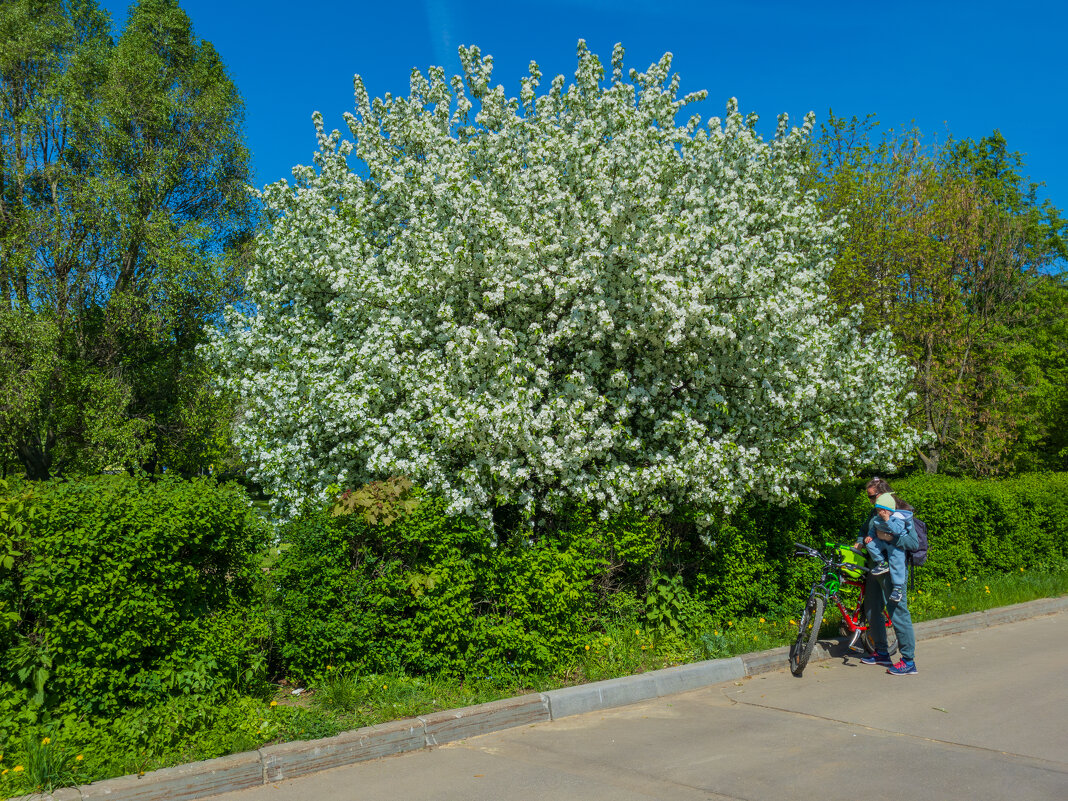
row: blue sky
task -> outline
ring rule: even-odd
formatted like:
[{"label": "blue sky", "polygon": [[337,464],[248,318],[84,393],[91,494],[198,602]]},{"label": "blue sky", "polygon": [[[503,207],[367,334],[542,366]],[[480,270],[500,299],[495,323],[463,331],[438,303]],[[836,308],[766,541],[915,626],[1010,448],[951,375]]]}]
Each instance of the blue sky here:
[{"label": "blue sky", "polygon": [[[1063,47],[1068,30],[1068,11],[1061,2],[915,2],[885,3],[764,0],[753,2],[634,2],[630,0],[545,0],[541,3],[473,0],[411,0],[389,3],[303,3],[268,0],[182,0],[197,35],[215,45],[246,102],[246,139],[252,151],[257,186],[289,176],[292,165],[310,163],[316,145],[310,115],[321,110],[328,126],[344,129],[342,113],[352,110],[352,76],[359,72],[373,95],[407,93],[410,70],[441,63],[450,74],[459,71],[456,47],[473,43],[495,58],[494,80],[516,96],[530,60],[538,61],[547,81],[557,73],[573,76],[577,40],[583,37],[606,64],[616,41],[626,46],[626,65],[642,70],[670,50],[685,93],[705,88],[710,96],[696,109],[705,117],[720,115],[729,96],[737,96],[742,111],[762,115],[761,131],[771,134],[776,116],[785,110],[797,124],[809,109],[822,121],[831,107],[838,116],[877,114],[883,125],[898,127],[914,121],[931,141],[982,136],[1000,128],[1012,150],[1023,151],[1028,174],[1047,185],[1040,195],[1068,211],[1068,161],[1065,157],[1065,133],[1068,129],[1068,64]],[[117,28],[125,21],[128,3],[123,0],[103,0]]]}]

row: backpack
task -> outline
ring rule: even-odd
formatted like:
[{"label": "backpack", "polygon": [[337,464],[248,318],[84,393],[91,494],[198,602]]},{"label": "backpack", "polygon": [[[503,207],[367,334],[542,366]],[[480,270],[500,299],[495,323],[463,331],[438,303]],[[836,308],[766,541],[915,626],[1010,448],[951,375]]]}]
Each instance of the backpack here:
[{"label": "backpack", "polygon": [[906,556],[909,564],[915,566],[921,566],[926,562],[928,551],[928,535],[926,523],[917,517],[913,516],[912,521],[913,530],[917,536],[918,544],[915,549],[906,551]]}]

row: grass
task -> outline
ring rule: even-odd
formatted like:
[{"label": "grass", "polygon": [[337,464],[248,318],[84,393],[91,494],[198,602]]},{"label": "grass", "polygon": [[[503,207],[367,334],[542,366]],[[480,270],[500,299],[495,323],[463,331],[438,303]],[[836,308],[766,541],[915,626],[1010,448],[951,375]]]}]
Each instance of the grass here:
[{"label": "grass", "polygon": [[1068,594],[1068,564],[1056,564],[1043,567],[1028,569],[1020,568],[1019,573],[967,576],[956,582],[929,583],[910,594],[910,607],[915,621],[930,620],[1010,605],[1047,597],[1057,597]]},{"label": "grass", "polygon": [[[28,734],[14,754],[0,754],[0,797],[22,794],[255,749],[264,744],[325,737],[360,727],[513,696],[628,675],[705,659],[729,657],[789,644],[796,634],[796,616],[760,616],[692,621],[688,632],[650,629],[638,621],[623,619],[608,622],[577,649],[577,656],[565,669],[546,675],[507,674],[474,680],[409,676],[402,674],[350,674],[326,665],[320,680],[297,698],[284,686],[268,701],[241,696],[224,703],[201,704],[179,697],[161,708],[137,710],[109,723],[106,730],[86,724]],[[918,572],[919,585],[909,594],[914,620],[928,620],[1068,594],[1068,562],[1006,574],[969,576],[954,582],[936,582]],[[828,635],[837,628],[836,612],[828,611],[824,627]]]}]

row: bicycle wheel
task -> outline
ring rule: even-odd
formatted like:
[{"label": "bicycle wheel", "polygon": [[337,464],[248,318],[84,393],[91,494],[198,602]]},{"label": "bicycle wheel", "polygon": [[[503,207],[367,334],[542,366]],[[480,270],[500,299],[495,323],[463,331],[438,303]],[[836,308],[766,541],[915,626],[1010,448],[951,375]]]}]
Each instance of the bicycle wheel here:
[{"label": "bicycle wheel", "polygon": [[823,617],[825,606],[825,599],[819,596],[813,596],[808,602],[799,622],[797,637],[790,650],[790,667],[793,675],[800,677],[803,673],[817,641]]},{"label": "bicycle wheel", "polygon": [[[898,644],[895,632],[884,612],[883,621],[886,626],[886,636],[888,649],[888,653],[892,655],[898,651]],[[869,630],[864,632],[863,638],[863,642],[868,653],[874,653],[876,649],[874,641]]]}]

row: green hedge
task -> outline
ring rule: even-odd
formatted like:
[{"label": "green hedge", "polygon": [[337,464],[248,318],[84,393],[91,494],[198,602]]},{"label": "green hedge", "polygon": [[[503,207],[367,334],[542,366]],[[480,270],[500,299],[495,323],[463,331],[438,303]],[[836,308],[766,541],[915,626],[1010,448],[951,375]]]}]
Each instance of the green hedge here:
[{"label": "green hedge", "polygon": [[33,485],[30,496],[39,513],[18,548],[21,554],[11,570],[0,571],[0,604],[14,624],[3,631],[5,691],[32,694],[33,676],[45,676],[48,708],[88,714],[110,714],[129,705],[145,705],[175,694],[208,695],[265,681],[266,663],[261,653],[269,635],[266,618],[254,600],[258,554],[264,546],[265,528],[241,488],[205,479],[189,481],[106,476]]},{"label": "green hedge", "polygon": [[323,674],[327,666],[380,671],[405,670],[416,673],[451,673],[508,668],[527,671],[555,666],[587,627],[596,597],[592,587],[603,566],[585,533],[588,520],[578,518],[538,539],[517,534],[495,544],[477,520],[446,516],[441,500],[424,497],[417,510],[387,526],[370,526],[357,515],[331,517],[325,512],[310,513],[289,527],[285,536],[289,546],[270,573],[278,652],[284,672],[303,679]]},{"label": "green hedge", "polygon": [[913,574],[920,589],[932,582],[953,582],[978,573],[1010,572],[1068,558],[1068,473],[1036,473],[1003,480],[980,480],[934,476],[918,476],[894,483],[897,494],[916,508],[917,515],[928,524],[930,544],[929,560]]},{"label": "green hedge", "polygon": [[[711,526],[699,526],[693,514],[658,520],[628,511],[603,521],[581,506],[539,522],[539,528],[503,527],[495,539],[474,519],[446,516],[441,500],[423,496],[416,511],[387,525],[369,525],[356,515],[332,517],[324,510],[310,512],[284,528],[281,553],[260,567],[266,544],[265,530],[240,489],[206,481],[154,481],[119,476],[35,485],[31,505],[40,509],[27,538],[6,527],[0,551],[15,556],[11,568],[0,567],[0,641],[2,651],[0,716],[8,727],[26,724],[40,680],[48,692],[43,706],[59,711],[109,715],[126,705],[147,706],[188,694],[206,697],[261,688],[268,677],[312,680],[327,668],[477,676],[562,670],[574,662],[592,633],[625,624],[681,639],[714,623],[749,615],[788,619],[800,606],[815,565],[792,557],[793,543],[850,542],[870,509],[860,481],[848,482],[815,499],[780,507],[752,500]],[[1068,559],[1068,473],[989,481],[920,476],[894,481],[895,488],[930,526],[930,561],[914,573],[918,588],[989,572],[1010,571]],[[6,491],[5,514],[30,516]]]},{"label": "green hedge", "polygon": [[[572,662],[592,632],[626,619],[670,636],[748,614],[789,618],[802,605],[816,565],[792,557],[794,543],[851,542],[871,509],[859,480],[827,490],[820,499],[777,506],[753,500],[713,525],[702,528],[687,514],[661,521],[626,512],[602,522],[582,507],[560,515],[536,531],[509,532],[496,544],[475,520],[446,517],[442,502],[426,497],[416,513],[385,526],[369,526],[356,516],[332,518],[324,512],[311,513],[291,526],[284,535],[290,546],[270,575],[279,671],[304,680],[322,674],[328,664],[358,670],[467,674],[559,670]],[[1068,474],[1046,474],[993,482],[922,476],[895,481],[895,489],[929,525],[931,548],[928,563],[914,573],[918,588],[980,572],[1010,571],[1068,558]]]}]

